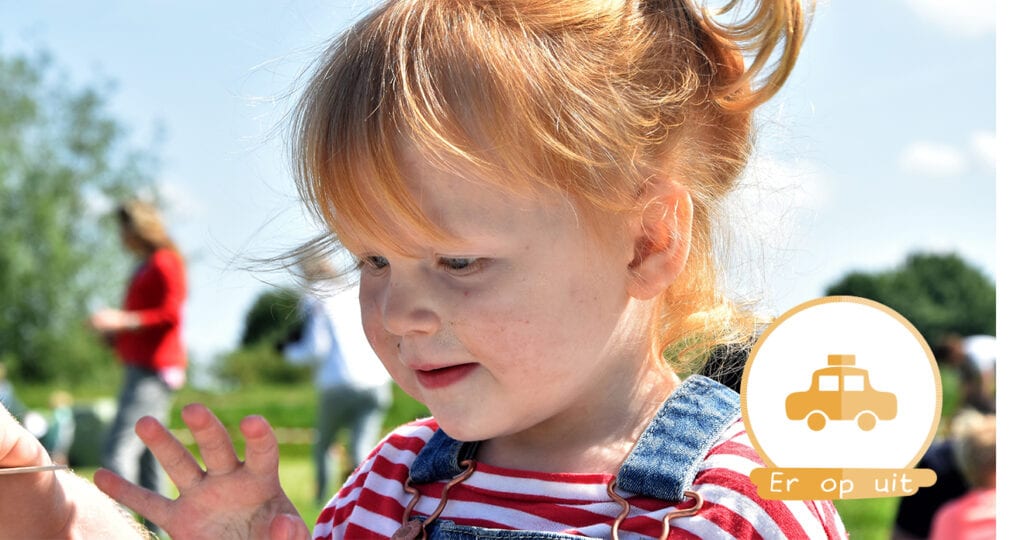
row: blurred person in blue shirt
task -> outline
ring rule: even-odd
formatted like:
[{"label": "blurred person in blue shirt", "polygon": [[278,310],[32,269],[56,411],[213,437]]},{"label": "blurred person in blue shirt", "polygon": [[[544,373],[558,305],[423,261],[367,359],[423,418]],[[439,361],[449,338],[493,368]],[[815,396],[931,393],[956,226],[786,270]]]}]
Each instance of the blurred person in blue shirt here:
[{"label": "blurred person in blue shirt", "polygon": [[312,364],[316,366],[315,383],[319,393],[313,454],[316,477],[316,499],[323,502],[327,485],[336,485],[330,481],[336,470],[334,459],[330,459],[330,448],[339,432],[346,428],[350,433],[347,449],[348,470],[342,472],[342,480],[368,455],[380,439],[382,424],[392,401],[390,376],[373,351],[363,331],[357,286],[340,280],[326,255],[303,260],[301,265],[308,287],[301,301],[305,322],[296,340],[284,345],[282,351],[288,361],[297,364]]}]

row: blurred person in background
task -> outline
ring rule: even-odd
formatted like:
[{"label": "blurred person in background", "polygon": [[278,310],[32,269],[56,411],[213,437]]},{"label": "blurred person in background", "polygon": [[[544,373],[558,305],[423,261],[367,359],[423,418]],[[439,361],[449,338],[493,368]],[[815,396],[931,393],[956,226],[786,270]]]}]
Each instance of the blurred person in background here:
[{"label": "blurred person in background", "polygon": [[944,437],[935,440],[915,467],[919,469],[930,469],[936,473],[936,482],[932,486],[920,489],[912,495],[900,499],[892,531],[891,540],[925,540],[931,536],[932,523],[937,510],[948,502],[961,496],[968,491],[968,485],[956,463],[953,450],[954,442],[952,438]]},{"label": "blurred person in background", "polygon": [[[984,370],[976,354],[970,354],[976,351],[977,347],[968,349],[968,345],[974,343],[956,334],[951,334],[944,337],[939,346],[934,349],[935,358],[940,368],[950,370],[956,375],[958,387],[958,399],[952,411],[954,415],[966,407],[985,414],[995,413],[994,389],[989,388],[990,383],[985,380],[990,379],[994,385],[994,366],[990,375],[986,375],[988,368]],[[993,354],[991,365],[995,363]],[[947,409],[946,403],[943,408]]]},{"label": "blurred person in background", "polygon": [[7,377],[6,367],[0,362],[0,405],[2,405],[17,419],[21,421],[26,411],[25,407],[18,398],[12,384]]},{"label": "blurred person in background", "polygon": [[994,414],[984,414],[967,409],[954,420],[952,428],[953,449],[955,461],[969,488],[967,493],[943,505],[935,515],[931,529],[930,540],[987,540],[996,538],[996,418]]},{"label": "blurred person in background", "polygon": [[936,483],[930,487],[919,490],[914,494],[900,499],[892,534],[892,540],[922,540],[933,537],[932,527],[937,512],[944,505],[968,493],[970,485],[957,463],[956,452],[957,439],[951,424],[965,414],[993,414],[995,410],[994,379],[995,351],[995,338],[991,336],[973,336],[964,338],[956,334],[950,334],[943,337],[933,351],[943,379],[942,419],[938,434],[916,467],[933,470],[936,474]]},{"label": "blurred person in background", "polygon": [[70,393],[62,390],[56,390],[49,395],[49,424],[48,429],[41,441],[50,454],[52,460],[58,464],[69,465],[71,448],[74,440],[76,427],[73,408],[74,398]]},{"label": "blurred person in background", "polygon": [[[162,487],[163,473],[157,461],[134,432],[135,423],[144,416],[152,416],[167,423],[174,393],[185,384],[187,359],[182,337],[182,313],[186,295],[186,272],[184,260],[169,235],[155,205],[136,199],[123,202],[116,210],[122,244],[138,261],[130,279],[121,309],[105,308],[94,312],[90,319],[91,326],[111,342],[124,369],[124,378],[118,401],[117,413],[104,445],[103,466],[130,480],[159,493]],[[156,525],[146,522],[147,529],[157,533]]]},{"label": "blurred person in background", "polygon": [[989,335],[972,335],[963,338],[963,349],[965,354],[974,364],[980,373],[982,392],[986,399],[991,403],[993,410],[995,406],[997,344],[996,337]]},{"label": "blurred person in background", "polygon": [[288,361],[298,364],[314,364],[316,368],[315,382],[319,393],[313,455],[316,476],[315,497],[318,502],[323,502],[329,486],[335,485],[335,460],[330,458],[330,449],[339,431],[347,429],[350,435],[347,447],[347,465],[341,476],[342,480],[370,454],[381,435],[380,431],[392,400],[390,376],[370,346],[362,326],[358,287],[340,281],[335,270],[328,259],[322,255],[303,260],[301,266],[307,285],[307,291],[300,302],[305,322],[296,340],[282,345],[282,351]]}]

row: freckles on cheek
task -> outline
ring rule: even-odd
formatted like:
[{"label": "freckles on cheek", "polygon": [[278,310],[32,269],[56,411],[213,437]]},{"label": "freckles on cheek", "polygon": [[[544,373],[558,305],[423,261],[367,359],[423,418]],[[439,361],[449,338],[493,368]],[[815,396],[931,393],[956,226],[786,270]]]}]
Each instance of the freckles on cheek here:
[{"label": "freckles on cheek", "polygon": [[390,350],[394,348],[390,334],[385,330],[379,320],[375,320],[374,318],[365,316],[365,312],[362,320],[365,335],[375,353],[382,359],[386,359],[395,354]]},{"label": "freckles on cheek", "polygon": [[370,344],[376,354],[382,358],[386,358],[386,355],[389,351],[388,340],[382,336],[380,332],[373,331],[368,328],[367,331],[367,337]]}]

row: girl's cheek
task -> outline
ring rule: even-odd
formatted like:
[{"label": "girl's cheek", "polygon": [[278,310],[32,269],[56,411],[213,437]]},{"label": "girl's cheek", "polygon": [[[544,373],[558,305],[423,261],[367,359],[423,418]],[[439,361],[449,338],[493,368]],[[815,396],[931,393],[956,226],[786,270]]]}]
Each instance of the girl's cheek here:
[{"label": "girl's cheek", "polygon": [[397,343],[392,344],[393,339],[384,329],[378,318],[368,316],[364,312],[363,321],[363,327],[367,338],[372,348],[379,358],[385,360],[396,357],[395,350],[391,349],[397,349]]},{"label": "girl's cheek", "polygon": [[371,346],[377,355],[383,360],[389,358],[389,353],[393,355],[394,351],[389,350],[397,346],[390,343],[392,340],[390,335],[384,328],[379,314],[379,310],[372,296],[364,289],[361,293],[360,297],[362,324],[365,334]]}]

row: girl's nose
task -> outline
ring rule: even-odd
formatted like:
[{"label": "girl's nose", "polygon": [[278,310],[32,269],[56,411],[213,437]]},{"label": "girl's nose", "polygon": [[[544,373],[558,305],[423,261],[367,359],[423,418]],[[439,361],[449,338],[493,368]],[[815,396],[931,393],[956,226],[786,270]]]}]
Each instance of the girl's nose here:
[{"label": "girl's nose", "polygon": [[409,280],[395,279],[394,277],[380,290],[377,302],[382,324],[385,330],[394,335],[401,336],[416,334],[432,334],[440,328],[440,319],[430,300],[429,285]]}]

